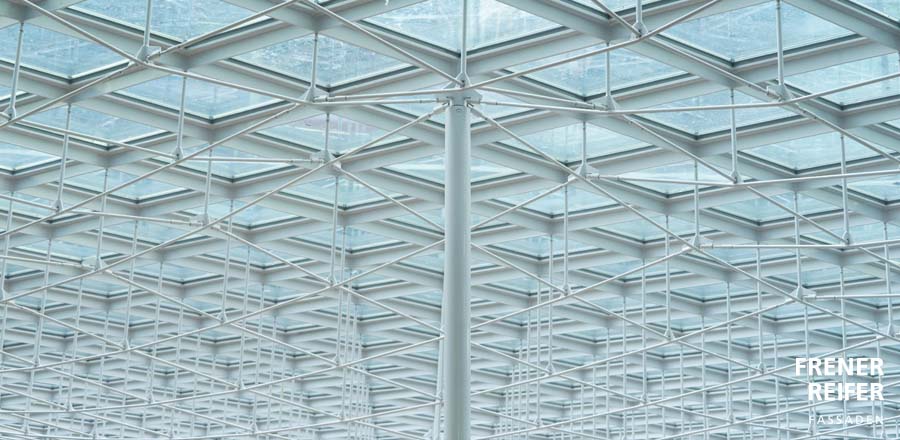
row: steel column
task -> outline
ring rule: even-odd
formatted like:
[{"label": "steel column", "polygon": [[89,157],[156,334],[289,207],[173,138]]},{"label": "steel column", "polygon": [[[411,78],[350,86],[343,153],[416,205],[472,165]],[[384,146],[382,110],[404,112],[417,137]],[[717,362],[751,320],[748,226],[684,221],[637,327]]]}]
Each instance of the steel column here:
[{"label": "steel column", "polygon": [[470,224],[471,186],[470,172],[471,160],[471,146],[470,115],[463,94],[450,95],[451,105],[446,117],[445,136],[445,198],[444,207],[445,229],[445,254],[442,309],[445,340],[443,361],[445,440],[468,440],[470,436],[470,303]]}]

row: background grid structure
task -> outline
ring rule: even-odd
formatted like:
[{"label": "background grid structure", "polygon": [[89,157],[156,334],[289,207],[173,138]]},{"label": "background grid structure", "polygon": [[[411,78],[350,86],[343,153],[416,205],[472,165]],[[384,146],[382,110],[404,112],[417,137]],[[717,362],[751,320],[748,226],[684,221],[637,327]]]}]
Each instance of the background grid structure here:
[{"label": "background grid structure", "polygon": [[[900,149],[900,0],[70,0],[0,0],[0,376],[0,438],[19,439],[815,439],[900,439],[900,334],[894,308],[900,297]],[[885,401],[808,402],[807,384],[822,379],[794,373],[795,357],[883,357],[885,387]],[[812,424],[809,419],[829,415],[879,417],[883,424]]]}]

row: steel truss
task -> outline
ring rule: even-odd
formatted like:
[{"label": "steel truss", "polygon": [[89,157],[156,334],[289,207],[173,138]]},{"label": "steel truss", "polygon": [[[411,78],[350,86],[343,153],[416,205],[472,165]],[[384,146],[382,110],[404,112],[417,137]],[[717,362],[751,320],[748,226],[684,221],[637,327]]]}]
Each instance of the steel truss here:
[{"label": "steel truss", "polygon": [[[709,439],[900,438],[900,404],[891,387],[900,384],[900,338],[894,317],[898,207],[852,189],[851,183],[899,175],[897,129],[883,123],[900,117],[897,95],[845,107],[828,102],[828,96],[900,78],[898,72],[814,93],[790,86],[784,77],[900,50],[898,24],[849,0],[784,2],[850,30],[854,35],[784,50],[781,0],[776,0],[774,52],[732,64],[663,33],[688,21],[757,5],[763,0],[685,0],[652,2],[616,12],[601,1],[497,0],[558,24],[557,28],[474,49],[467,47],[467,0],[461,0],[461,50],[445,50],[366,20],[423,0],[228,0],[253,14],[182,42],[150,32],[155,0],[148,0],[144,27],[128,26],[75,10],[76,0],[0,0],[0,26],[18,25],[15,60],[0,64],[0,84],[11,89],[0,124],[0,139],[59,159],[2,175],[5,223],[0,270],[0,434],[4,438],[521,439]],[[793,375],[794,356],[880,356],[887,364],[885,402],[807,402],[804,387],[814,378]],[[26,22],[91,42],[121,56],[121,62],[74,78],[62,78],[22,63]],[[330,86],[318,81],[320,36],[337,39],[407,63],[395,71]],[[840,162],[796,173],[746,153],[751,148],[823,133],[840,135]],[[309,82],[234,60],[233,56],[311,34],[314,42]],[[190,114],[185,103],[190,79],[272,98],[269,104],[206,120]],[[592,56],[606,57],[605,91],[594,96],[577,95],[539,81],[533,74]],[[626,49],[682,70],[685,74],[616,90],[609,53]],[[147,124],[161,131],[122,142],[71,128],[74,108],[84,108]],[[730,111],[730,129],[694,136],[647,118],[655,113]],[[182,81],[178,108],[166,108],[116,92],[170,74]],[[566,161],[529,135],[579,124],[580,158]],[[588,129],[600,127],[646,144],[621,154],[590,156]],[[324,114],[321,146],[266,135],[263,131]],[[333,117],[358,121],[381,131],[350,148],[334,146]],[[723,204],[755,200],[776,206],[782,216],[762,224],[721,210]],[[395,170],[392,166],[443,154],[442,182]],[[881,425],[822,427],[808,420],[826,414],[882,416]],[[125,198],[122,191],[154,180],[182,189],[143,200]],[[730,91],[730,105],[670,106],[665,103],[721,90]],[[262,172],[230,180],[213,171],[215,163],[271,165]],[[778,108],[792,116],[759,124],[741,125],[740,110]],[[637,175],[633,172],[686,162],[693,166],[693,178]],[[327,181],[334,193],[323,201],[292,190],[311,181]],[[501,177],[475,179],[473,158],[512,169]],[[65,123],[50,126],[29,117],[56,108],[65,109]],[[631,237],[614,226],[627,222],[647,224],[649,237]],[[253,225],[241,217],[263,208],[285,215]],[[347,184],[375,196],[358,205],[342,199]],[[848,140],[872,152],[867,160],[847,160]],[[100,170],[103,180],[91,190],[72,179]],[[374,245],[352,243],[354,230],[384,238]],[[806,212],[800,196],[828,204],[831,209]],[[813,272],[830,270],[828,282],[804,281]],[[179,280],[171,264],[203,275]],[[686,190],[663,194],[649,184],[678,185]],[[509,243],[529,239],[541,244],[527,252]],[[878,238],[857,238],[854,230],[879,228]],[[157,240],[142,233],[151,226],[171,232]],[[579,208],[574,194],[586,194],[598,203]],[[753,104],[734,103],[736,91],[757,99]],[[88,256],[66,253],[71,245],[93,249]],[[556,197],[553,213],[534,207]],[[253,155],[233,158],[224,147]],[[429,108],[418,115],[398,108]],[[118,171],[137,177],[116,181]]]}]

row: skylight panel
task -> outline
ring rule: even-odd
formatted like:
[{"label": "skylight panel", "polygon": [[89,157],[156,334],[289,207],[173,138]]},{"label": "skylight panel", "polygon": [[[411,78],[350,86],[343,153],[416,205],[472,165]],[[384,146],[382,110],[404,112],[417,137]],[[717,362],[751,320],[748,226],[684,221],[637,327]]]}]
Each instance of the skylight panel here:
[{"label": "skylight panel", "polygon": [[[523,138],[536,147],[560,161],[569,162],[580,160],[584,135],[581,122],[523,136]],[[597,126],[589,122],[586,126],[587,143],[586,147],[588,159],[622,152],[646,146],[644,143],[628,137]],[[520,144],[513,142],[514,146],[520,147]]]},{"label": "skylight panel", "polygon": [[[669,179],[681,181],[694,181],[694,162],[689,161],[625,173],[623,177],[655,179]],[[653,182],[635,180],[630,183],[644,187],[663,194],[675,194],[693,190],[695,186],[690,184]],[[697,169],[699,181],[730,183],[726,178],[701,163]],[[707,187],[701,185],[701,189]]]},{"label": "skylight panel", "polygon": [[[443,155],[434,155],[392,165],[386,168],[410,175],[437,183],[443,183],[444,179],[444,159]],[[498,164],[473,157],[472,159],[471,176],[473,183],[490,179],[502,177],[518,173],[518,171]]]},{"label": "skylight panel", "polygon": [[[161,130],[137,122],[93,110],[74,104],[71,108],[71,117],[70,130],[79,133],[119,141],[123,141],[159,132]],[[62,129],[66,128],[66,114],[67,110],[65,106],[56,107],[27,117],[26,121],[42,124]]]},{"label": "skylight panel", "polygon": [[[664,34],[695,45],[704,50],[730,60],[740,60],[758,55],[774,53],[776,49],[776,14],[774,1],[767,1],[757,5],[728,12],[699,18],[676,25]],[[782,3],[784,48],[788,49],[851,34],[848,30],[786,3]]]},{"label": "skylight panel", "polygon": [[14,171],[19,169],[31,167],[45,163],[57,161],[58,157],[16,145],[0,142],[0,167],[8,171]]},{"label": "skylight panel", "polygon": [[[605,6],[616,12],[628,9],[635,8],[636,0],[600,0]],[[594,0],[573,0],[579,3],[598,9]],[[646,0],[641,3],[646,7],[661,0]]]},{"label": "skylight panel", "polygon": [[[252,12],[225,1],[219,0],[154,0],[152,4],[151,29],[153,33],[171,36],[183,40],[206,33],[249,16]],[[76,4],[72,8],[133,25],[143,30],[145,22],[147,1],[143,0],[86,0]]]},{"label": "skylight panel", "polygon": [[[795,139],[745,150],[750,154],[791,169],[800,170],[814,168],[827,165],[840,163],[841,155],[840,134],[832,132],[804,138]],[[874,152],[850,138],[845,138],[846,156],[847,160],[851,161],[876,156]]]},{"label": "skylight panel", "polygon": [[[137,181],[113,193],[118,196],[136,200],[144,199],[182,190],[183,188],[163,182],[157,180],[145,178]],[[103,184],[106,171],[102,170],[73,176],[67,176],[67,181],[78,186],[99,192],[103,190]],[[113,169],[108,169],[108,188],[112,188],[121,184],[131,181],[138,176]]]},{"label": "skylight panel", "polygon": [[[768,200],[760,198],[753,199],[730,203],[717,206],[716,209],[756,222],[764,222],[792,218],[792,214]],[[800,214],[807,215],[836,209],[833,205],[815,199],[799,193],[798,197]],[[793,194],[786,193],[772,196],[771,198],[794,210]]]},{"label": "skylight panel", "polygon": [[[461,38],[461,0],[429,0],[373,17],[369,21],[389,29],[395,30],[427,42],[458,51]],[[471,49],[557,27],[557,24],[495,0],[471,0],[469,4],[469,25],[467,45]]]},{"label": "skylight panel", "polygon": [[[385,131],[357,121],[333,113],[330,118],[329,147],[332,152],[339,152],[363,145],[383,135]],[[325,143],[325,135],[326,117],[323,113],[309,118],[283,125],[262,130],[261,133],[317,149],[324,149]],[[401,136],[394,136],[382,142],[389,142],[399,140]]]},{"label": "skylight panel", "polygon": [[[274,98],[250,92],[195,79],[188,79],[185,102],[186,111],[207,118],[211,118],[276,102]],[[179,109],[182,84],[182,77],[174,75],[169,75],[126,88],[119,93],[151,102],[174,109]]]},{"label": "skylight panel", "polygon": [[890,176],[876,179],[852,182],[847,185],[852,189],[879,199],[886,203],[900,201],[900,172],[897,176]]},{"label": "skylight panel", "polygon": [[[584,96],[600,94],[605,92],[606,62],[606,54],[598,54],[532,73],[527,76]],[[610,74],[611,87],[615,90],[641,83],[649,82],[685,73],[683,71],[658,61],[640,55],[627,49],[618,49],[609,53],[612,68]],[[598,45],[538,60],[512,67],[512,71],[519,71],[569,58],[605,47],[604,45]]]},{"label": "skylight panel", "polygon": [[[665,234],[661,229],[650,222],[641,218],[636,218],[630,221],[623,222],[605,226],[601,229],[641,241],[648,241],[664,238]],[[695,230],[693,222],[687,222],[674,217],[670,217],[668,226],[670,230],[676,234],[681,235],[688,234]],[[660,225],[666,226],[666,219],[662,216],[650,216],[650,219]]]},{"label": "skylight panel", "polygon": [[[410,65],[394,58],[326,36],[320,36],[317,75],[317,85],[329,87],[341,83],[398,69]],[[313,52],[313,38],[312,35],[280,43],[237,56],[235,59],[257,65],[267,69],[286,74],[309,81],[311,77]]]},{"label": "skylight panel", "polygon": [[[608,198],[596,193],[572,186],[569,189],[569,211],[571,212],[613,205],[616,203]],[[561,189],[532,202],[525,206],[526,210],[531,210],[554,216],[564,213],[565,202],[564,199],[564,191]],[[516,205],[532,198],[546,192],[549,188],[541,189],[499,198],[496,200],[512,205]]]},{"label": "skylight panel", "polygon": [[[363,185],[355,181],[348,178],[341,178],[337,189],[338,197],[338,205],[343,208],[351,207],[354,205],[382,200],[386,200],[382,196]],[[289,187],[286,192],[307,198],[311,198],[333,204],[335,192],[335,185],[334,178],[325,178]],[[381,191],[394,197],[403,196],[401,194],[379,188]]]},{"label": "skylight panel", "polygon": [[[647,118],[670,126],[691,134],[702,134],[730,128],[731,124],[730,110],[698,110],[696,111],[675,111],[663,113],[653,113],[642,115]],[[777,107],[737,108],[735,115],[738,127],[770,120],[778,119],[792,116],[794,114]],[[714,93],[685,99],[656,106],[662,108],[674,108],[719,105],[730,105],[730,93],[726,90]],[[735,92],[735,104],[744,104],[765,102],[751,97],[739,92]]]},{"label": "skylight panel", "polygon": [[889,17],[894,20],[900,20],[900,3],[894,0],[852,0],[855,2]]},{"label": "skylight panel", "polygon": [[[31,24],[26,24],[24,28],[22,56],[22,65],[69,78],[123,61],[121,57],[108,49],[92,42],[73,37]],[[17,24],[0,29],[0,59],[11,64],[15,61],[19,28]]]},{"label": "skylight panel", "polygon": [[[790,76],[786,80],[789,85],[797,86],[809,93],[815,93],[853,84],[898,72],[898,58],[896,54],[891,54],[851,62]],[[857,103],[863,101],[896,95],[900,92],[900,77],[824,96],[829,100],[842,105]]]},{"label": "skylight panel", "polygon": [[[241,159],[262,159],[260,156],[231,148],[222,146],[218,146],[211,149],[212,157],[217,159],[228,158],[234,158],[236,162],[230,162],[222,160],[213,161],[211,167],[213,174],[221,176],[225,178],[231,179],[259,173],[277,168],[287,166],[283,163],[280,164],[276,162],[267,163],[263,162],[240,162]],[[202,153],[193,160],[182,162],[182,165],[199,171],[205,173],[209,167],[207,161],[201,160],[210,157],[208,152]],[[205,143],[188,148],[184,148],[184,153],[189,154],[207,147],[209,145]]]}]

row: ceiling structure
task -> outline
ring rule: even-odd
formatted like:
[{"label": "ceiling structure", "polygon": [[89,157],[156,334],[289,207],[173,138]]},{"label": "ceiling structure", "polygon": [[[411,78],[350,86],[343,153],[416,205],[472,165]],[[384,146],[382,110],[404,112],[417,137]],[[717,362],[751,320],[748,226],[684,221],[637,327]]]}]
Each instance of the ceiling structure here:
[{"label": "ceiling structure", "polygon": [[[438,361],[451,315],[442,319],[445,232],[461,231],[448,223],[470,210],[471,242],[471,437],[481,439],[896,438],[900,406],[891,388],[900,378],[899,330],[893,324],[900,237],[900,3],[890,0],[653,0],[469,0],[466,15],[461,0],[42,0],[0,0],[0,173],[3,239],[0,330],[0,438],[343,439],[432,439],[447,431],[439,410],[453,404],[438,379],[465,360]],[[885,402],[807,402],[808,377],[793,374],[794,357],[883,357]],[[445,133],[450,103],[471,113],[471,180],[471,204],[451,205]],[[871,426],[809,424],[819,414],[878,415],[885,423]]]}]

